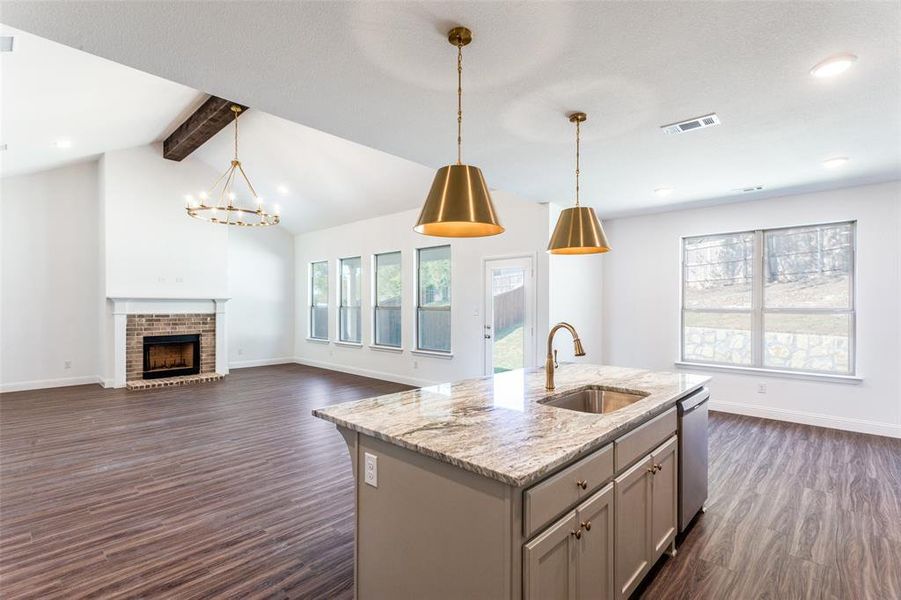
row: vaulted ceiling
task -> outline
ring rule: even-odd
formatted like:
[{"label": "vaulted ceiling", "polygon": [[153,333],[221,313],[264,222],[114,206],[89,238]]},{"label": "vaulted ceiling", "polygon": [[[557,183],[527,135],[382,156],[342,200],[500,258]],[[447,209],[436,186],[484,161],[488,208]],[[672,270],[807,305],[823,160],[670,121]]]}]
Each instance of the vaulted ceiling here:
[{"label": "vaulted ceiling", "polygon": [[[451,25],[464,24],[474,30],[475,40],[464,52],[464,161],[481,166],[490,185],[539,201],[568,202],[572,197],[573,131],[564,114],[576,109],[588,112],[583,149],[583,199],[610,215],[661,209],[675,204],[736,199],[734,189],[763,184],[761,195],[826,188],[898,178],[901,171],[901,8],[897,3],[799,2],[486,3],[474,2],[177,2],[115,3],[3,2],[3,22],[147,72],[433,168],[453,161],[455,130],[455,54],[444,38]],[[858,54],[858,64],[840,77],[821,81],[808,75],[813,64],[838,51]],[[658,126],[711,112],[719,114],[721,126],[676,136],[666,136]],[[310,142],[299,131],[279,141],[259,139],[280,149],[270,159],[290,161],[292,150]],[[852,159],[844,168],[825,170],[822,160],[838,155]],[[653,189],[666,186],[675,191],[663,199]]]}]

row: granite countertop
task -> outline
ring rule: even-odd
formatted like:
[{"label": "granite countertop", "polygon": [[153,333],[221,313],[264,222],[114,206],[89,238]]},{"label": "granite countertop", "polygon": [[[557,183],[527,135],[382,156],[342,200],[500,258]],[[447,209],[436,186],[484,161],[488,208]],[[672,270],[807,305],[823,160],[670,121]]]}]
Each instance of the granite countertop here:
[{"label": "granite countertop", "polygon": [[[545,375],[543,368],[520,370],[339,404],[314,410],[314,416],[516,487],[526,486],[581,454],[606,444],[635,425],[675,405],[678,399],[704,385],[710,377],[579,363],[561,365],[556,372],[556,390],[550,393],[544,389]],[[609,414],[590,414],[538,404],[539,400],[577,390],[589,385],[601,385],[622,391],[636,391],[648,393],[642,400]]]}]

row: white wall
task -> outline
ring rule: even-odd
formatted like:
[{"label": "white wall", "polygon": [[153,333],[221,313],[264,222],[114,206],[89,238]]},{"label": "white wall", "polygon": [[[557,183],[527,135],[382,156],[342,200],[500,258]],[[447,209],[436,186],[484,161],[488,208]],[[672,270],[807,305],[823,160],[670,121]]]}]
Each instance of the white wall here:
[{"label": "white wall", "polygon": [[294,236],[280,227],[268,228],[231,228],[228,232],[228,279],[230,300],[227,305],[229,350],[229,366],[234,368],[293,361],[294,347]]},{"label": "white wall", "polygon": [[[722,410],[901,437],[901,310],[901,183],[897,182],[614,220],[604,224],[613,249],[604,262],[603,317],[604,361],[610,364],[672,370],[679,355],[680,236],[857,219],[857,372],[864,382],[852,384],[716,372],[711,386],[713,407]],[[767,382],[767,394],[757,394],[759,382]]]},{"label": "white wall", "polygon": [[[0,283],[0,391],[96,382],[99,368],[98,350],[101,306],[98,216],[98,166],[96,162],[88,162],[28,175],[3,179],[0,197],[0,252],[2,259]],[[71,361],[71,368],[65,368],[65,361]]]},{"label": "white wall", "polygon": [[177,162],[163,159],[160,145],[148,145],[106,153],[104,157],[103,191],[105,210],[104,226],[106,269],[106,295],[110,297],[148,297],[203,298],[226,297],[228,293],[227,244],[228,228],[188,218],[184,210],[184,196],[209,187],[219,174],[204,163],[190,158]]},{"label": "white wall", "polygon": [[[526,254],[533,257],[536,274],[536,356],[547,333],[548,311],[548,260],[545,251],[547,240],[548,207],[520,200],[497,190],[492,195],[506,232],[501,235],[487,238],[449,239],[422,236],[411,230],[418,215],[418,209],[362,221],[296,236],[296,356],[300,362],[340,370],[415,384],[427,384],[483,375],[482,311],[483,259]],[[402,313],[404,350],[402,354],[371,349],[371,301],[368,291],[363,295],[363,348],[345,347],[334,344],[308,341],[309,262],[327,260],[330,264],[330,339],[336,340],[337,259],[341,257],[363,256],[363,290],[371,290],[371,255],[377,253],[402,250],[404,302]],[[452,260],[452,359],[413,354],[415,313],[413,279],[415,248],[451,244]]]}]

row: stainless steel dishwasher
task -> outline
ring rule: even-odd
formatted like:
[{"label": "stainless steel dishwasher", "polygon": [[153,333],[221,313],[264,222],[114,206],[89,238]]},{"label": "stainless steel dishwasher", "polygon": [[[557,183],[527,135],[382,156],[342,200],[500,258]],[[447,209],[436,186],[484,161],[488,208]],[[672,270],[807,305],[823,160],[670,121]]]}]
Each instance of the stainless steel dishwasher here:
[{"label": "stainless steel dishwasher", "polygon": [[678,405],[678,448],[679,474],[678,497],[678,525],[680,533],[684,531],[696,514],[704,508],[708,493],[708,408],[709,392],[706,387],[701,389],[681,400]]}]

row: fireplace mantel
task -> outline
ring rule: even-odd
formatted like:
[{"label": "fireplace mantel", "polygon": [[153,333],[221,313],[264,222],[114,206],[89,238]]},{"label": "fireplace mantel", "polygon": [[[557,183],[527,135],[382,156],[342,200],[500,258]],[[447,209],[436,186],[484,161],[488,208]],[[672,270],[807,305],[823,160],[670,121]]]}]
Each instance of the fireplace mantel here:
[{"label": "fireplace mantel", "polygon": [[128,315],[152,314],[215,314],[215,372],[220,375],[228,374],[226,303],[230,298],[196,298],[184,297],[180,298],[162,297],[107,297],[112,309],[114,340],[114,375],[112,386],[118,388],[125,387],[127,374],[126,359],[126,348]]}]

